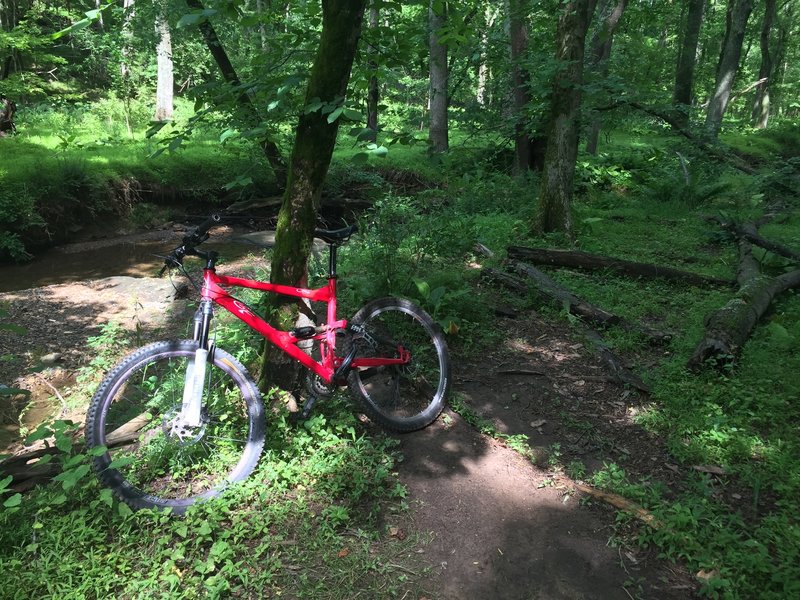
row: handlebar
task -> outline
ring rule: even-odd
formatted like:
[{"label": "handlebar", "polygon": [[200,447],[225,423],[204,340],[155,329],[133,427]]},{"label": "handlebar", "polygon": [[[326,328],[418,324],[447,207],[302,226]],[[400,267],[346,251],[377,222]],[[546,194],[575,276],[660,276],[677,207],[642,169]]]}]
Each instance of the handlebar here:
[{"label": "handlebar", "polygon": [[181,245],[174,249],[169,255],[165,257],[164,264],[159,273],[159,277],[163,276],[164,272],[171,267],[178,267],[182,265],[184,257],[188,255],[206,257],[206,253],[200,253],[197,249],[198,246],[209,238],[209,231],[214,227],[221,224],[223,219],[222,214],[214,213],[199,225],[190,233],[183,237]]},{"label": "handlebar", "polygon": [[[163,275],[166,270],[173,267],[181,267],[183,260],[186,256],[196,256],[206,259],[211,266],[217,258],[216,252],[203,252],[196,250],[198,246],[209,238],[209,232],[213,227],[223,224],[223,215],[216,213],[210,216],[182,239],[181,245],[174,249],[168,256],[164,257],[164,265],[159,273],[159,277]],[[355,224],[336,230],[315,229],[314,236],[333,246],[337,246],[347,241],[353,233],[358,232],[358,225]]]}]

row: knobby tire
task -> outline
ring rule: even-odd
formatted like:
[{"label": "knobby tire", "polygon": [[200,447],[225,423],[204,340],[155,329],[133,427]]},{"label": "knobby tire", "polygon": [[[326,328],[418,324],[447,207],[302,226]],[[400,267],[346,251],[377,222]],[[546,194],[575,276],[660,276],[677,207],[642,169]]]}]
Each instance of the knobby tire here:
[{"label": "knobby tire", "polygon": [[351,323],[364,327],[368,335],[363,337],[355,336],[353,342],[357,347],[356,357],[396,357],[398,344],[411,352],[410,364],[353,369],[348,376],[348,385],[354,397],[360,400],[367,416],[388,429],[400,432],[409,432],[425,427],[434,421],[444,408],[451,382],[449,353],[442,330],[425,311],[410,301],[398,298],[383,298],[368,303],[355,314]]},{"label": "knobby tire", "polygon": [[248,371],[227,352],[216,348],[209,360],[203,400],[203,424],[189,436],[176,436],[169,425],[180,410],[187,364],[193,361],[198,342],[183,340],[158,342],[141,348],[127,357],[104,378],[91,402],[87,417],[86,436],[88,450],[105,446],[106,452],[92,459],[92,467],[103,484],[111,489],[118,498],[133,508],[171,509],[173,513],[183,514],[193,503],[220,495],[232,482],[244,480],[253,470],[263,449],[265,429],[264,412],[260,394]]}]

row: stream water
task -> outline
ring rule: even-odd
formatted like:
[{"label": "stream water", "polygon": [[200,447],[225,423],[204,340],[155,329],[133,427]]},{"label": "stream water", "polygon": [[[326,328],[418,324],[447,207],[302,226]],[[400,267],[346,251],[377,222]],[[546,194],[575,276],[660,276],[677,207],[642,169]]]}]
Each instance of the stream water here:
[{"label": "stream water", "polygon": [[117,275],[141,277],[156,275],[161,262],[155,254],[165,254],[181,240],[173,230],[163,230],[90,242],[71,244],[46,250],[29,262],[22,264],[9,264],[0,266],[0,293],[63,283],[102,278]]},{"label": "stream water", "polygon": [[[28,263],[0,265],[0,293],[28,289],[37,287],[117,276],[150,277],[156,276],[164,262],[159,256],[165,255],[179,244],[183,233],[167,229],[89,242],[74,244],[53,248],[43,252]],[[232,237],[233,229],[225,234],[209,241],[207,247],[218,251],[224,258],[237,258],[257,249],[246,234],[239,239]]]}]

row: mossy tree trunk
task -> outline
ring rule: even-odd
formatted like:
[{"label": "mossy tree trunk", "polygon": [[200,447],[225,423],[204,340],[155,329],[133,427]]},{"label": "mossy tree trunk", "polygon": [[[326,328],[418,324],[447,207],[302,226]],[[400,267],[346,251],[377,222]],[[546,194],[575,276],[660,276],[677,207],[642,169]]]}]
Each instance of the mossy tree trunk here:
[{"label": "mossy tree trunk", "polygon": [[[296,286],[305,286],[307,279],[307,265],[324,181],[334,149],[339,123],[338,119],[328,122],[332,113],[318,109],[301,115],[297,129],[287,185],[279,215],[272,261],[271,282]],[[311,72],[306,94],[306,106],[319,101],[324,105],[343,103],[361,30],[366,0],[322,0],[323,25],[319,47]],[[262,389],[274,384],[286,390],[295,389],[299,371],[296,363],[271,345],[267,345],[263,353],[262,370],[259,383]],[[271,304],[267,307],[268,317],[273,323],[285,329],[295,322],[298,312],[298,305],[277,297],[270,297]]]},{"label": "mossy tree trunk", "polygon": [[585,41],[589,20],[595,5],[594,0],[571,0],[562,6],[558,23],[556,59],[563,65],[554,79],[550,121],[538,208],[532,228],[539,232],[563,232],[571,238],[573,234],[573,220],[571,210],[571,202],[578,147],[579,119],[584,58]]},{"label": "mossy tree trunk", "polygon": [[762,274],[759,263],[753,255],[750,242],[740,238],[739,247],[740,256],[737,277],[740,287],[736,295],[721,308],[706,317],[704,337],[698,344],[686,365],[690,370],[698,371],[706,364],[713,363],[719,368],[732,365],[758,322],[767,310],[775,297],[783,292],[800,286],[800,270],[794,270],[776,277],[772,277]]}]

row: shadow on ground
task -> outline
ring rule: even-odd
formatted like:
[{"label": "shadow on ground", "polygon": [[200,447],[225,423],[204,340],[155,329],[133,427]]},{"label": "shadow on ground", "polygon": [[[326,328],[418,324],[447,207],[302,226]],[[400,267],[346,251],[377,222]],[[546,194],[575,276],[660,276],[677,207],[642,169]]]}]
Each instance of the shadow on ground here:
[{"label": "shadow on ground", "polygon": [[[615,513],[611,508],[588,501],[558,467],[537,466],[494,439],[480,434],[457,415],[449,412],[426,430],[400,437],[404,460],[399,467],[400,478],[409,489],[416,530],[433,538],[424,555],[433,572],[431,597],[446,599],[525,599],[692,598],[696,586],[683,568],[656,559],[646,551],[613,544]],[[530,446],[564,449],[553,465],[579,459],[589,472],[615,459],[627,466],[638,460],[644,468],[656,471],[669,459],[656,441],[649,438],[630,418],[640,400],[607,378],[598,361],[570,334],[528,315],[523,320],[507,322],[495,348],[483,353],[475,362],[456,360],[454,394],[503,433],[528,435]]]}]

